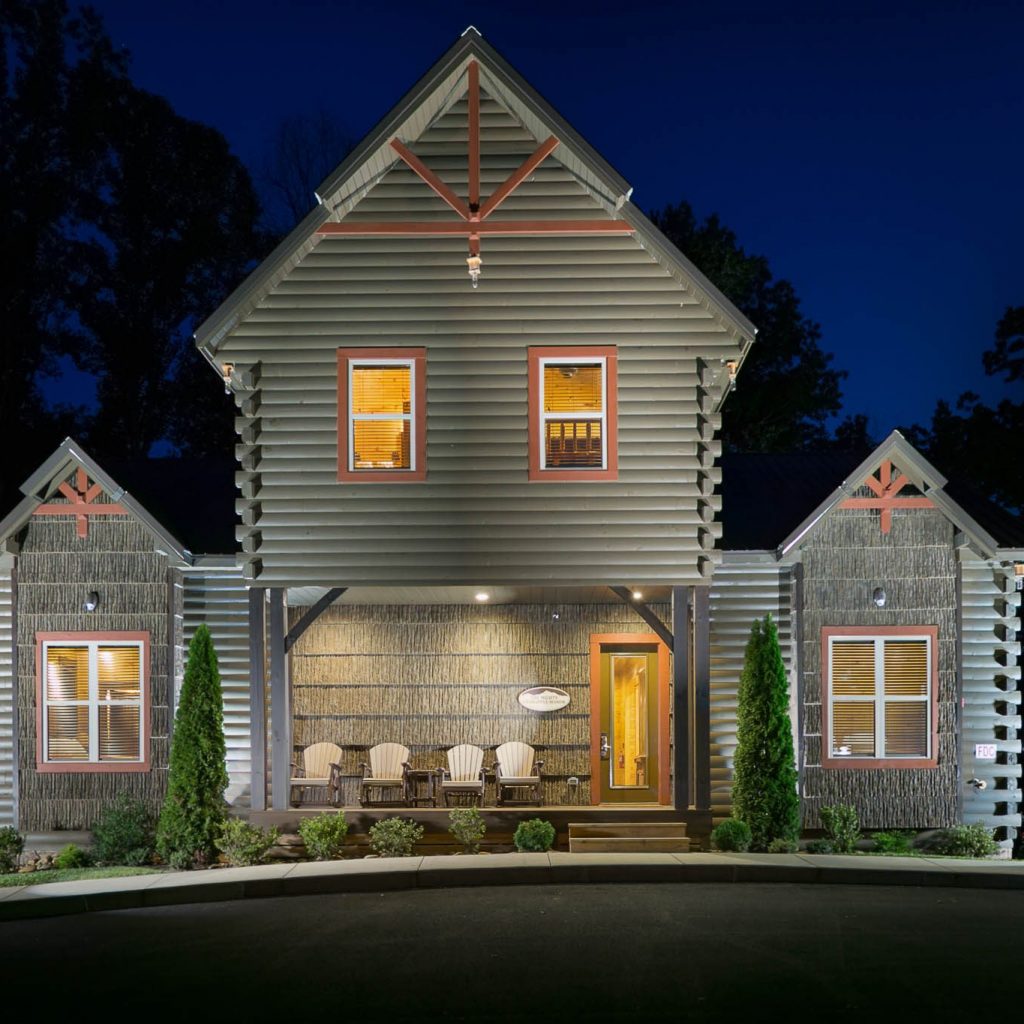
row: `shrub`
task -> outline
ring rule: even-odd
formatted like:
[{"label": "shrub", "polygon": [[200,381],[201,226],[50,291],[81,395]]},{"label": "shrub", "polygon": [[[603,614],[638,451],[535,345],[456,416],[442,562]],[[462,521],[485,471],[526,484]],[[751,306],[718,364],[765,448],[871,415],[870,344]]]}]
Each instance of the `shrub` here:
[{"label": "shrub", "polygon": [[914,832],[905,830],[894,829],[875,833],[872,837],[875,845],[875,852],[892,855],[907,854],[912,852]]},{"label": "shrub", "polygon": [[456,840],[463,845],[466,853],[476,853],[479,849],[479,844],[486,831],[486,825],[478,809],[474,807],[453,808],[449,815],[450,824],[449,831]]},{"label": "shrub", "polygon": [[982,858],[994,854],[998,848],[993,832],[980,823],[968,825],[962,824],[944,830],[938,835],[937,844],[938,852],[950,856]]},{"label": "shrub", "polygon": [[279,834],[276,826],[266,830],[238,818],[230,818],[222,823],[216,841],[216,846],[233,866],[249,866],[263,863],[269,850],[276,842]]},{"label": "shrub", "polygon": [[343,813],[326,813],[303,819],[297,828],[309,856],[319,861],[338,859],[342,858],[345,839],[349,826]]},{"label": "shrub", "polygon": [[855,851],[857,843],[861,837],[858,815],[855,806],[846,804],[820,807],[820,817],[827,839],[832,845],[834,852],[841,854],[850,854]]},{"label": "shrub", "polygon": [[809,842],[806,847],[806,852],[810,854],[816,854],[820,855],[831,854],[835,852],[833,845],[828,839],[816,839]]},{"label": "shrub", "polygon": [[85,868],[92,865],[94,859],[88,851],[72,843],[65,846],[54,858],[54,867],[58,869],[70,869]]},{"label": "shrub", "polygon": [[516,849],[520,852],[545,852],[551,849],[556,839],[556,829],[549,821],[538,818],[522,821],[516,828],[513,839]]},{"label": "shrub", "polygon": [[713,848],[722,852],[744,852],[750,849],[751,841],[751,830],[745,822],[735,818],[729,818],[719,823],[713,830],[711,837]]},{"label": "shrub", "polygon": [[223,705],[217,660],[208,628],[201,623],[192,638],[175,722],[170,758],[167,793],[158,828],[157,844],[160,855],[174,867],[186,868],[211,860],[226,815],[223,794],[228,782],[225,761],[225,744],[223,730]]},{"label": "shrub", "polygon": [[424,828],[410,819],[395,817],[381,820],[371,827],[369,831],[371,849],[382,857],[404,857],[412,855],[414,844],[424,835]]},{"label": "shrub", "polygon": [[768,853],[796,853],[799,848],[798,840],[785,838],[776,838],[770,843],[768,849]]},{"label": "shrub", "polygon": [[100,863],[114,865],[139,866],[150,862],[154,847],[154,817],[142,801],[123,794],[103,811],[93,828],[93,854]]},{"label": "shrub", "polygon": [[18,859],[24,848],[24,837],[12,826],[5,826],[0,829],[0,873],[12,873],[18,865]]},{"label": "shrub", "polygon": [[738,690],[737,737],[732,796],[734,817],[746,823],[751,829],[751,849],[765,851],[774,839],[797,840],[800,828],[799,801],[789,708],[789,688],[775,624],[769,615],[753,622]]}]

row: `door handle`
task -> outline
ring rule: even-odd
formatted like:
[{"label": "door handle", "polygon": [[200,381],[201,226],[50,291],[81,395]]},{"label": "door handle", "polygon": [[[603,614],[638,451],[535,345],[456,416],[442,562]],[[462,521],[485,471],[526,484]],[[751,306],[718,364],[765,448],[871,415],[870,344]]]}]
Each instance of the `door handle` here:
[{"label": "door handle", "polygon": [[600,733],[600,758],[603,760],[609,760],[611,749],[607,733]]}]

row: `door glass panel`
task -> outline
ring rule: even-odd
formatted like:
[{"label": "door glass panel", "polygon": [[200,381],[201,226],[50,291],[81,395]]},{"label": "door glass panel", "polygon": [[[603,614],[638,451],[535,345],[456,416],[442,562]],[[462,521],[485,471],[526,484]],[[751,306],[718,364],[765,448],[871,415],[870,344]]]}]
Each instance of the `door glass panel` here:
[{"label": "door glass panel", "polygon": [[611,655],[611,748],[610,767],[612,788],[646,788],[648,784],[648,754],[647,655]]}]

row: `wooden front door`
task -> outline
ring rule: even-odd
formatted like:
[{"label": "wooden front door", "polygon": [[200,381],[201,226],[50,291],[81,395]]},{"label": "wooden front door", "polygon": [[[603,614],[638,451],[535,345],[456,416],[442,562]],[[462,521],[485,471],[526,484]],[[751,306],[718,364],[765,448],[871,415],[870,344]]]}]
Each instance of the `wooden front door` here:
[{"label": "wooden front door", "polygon": [[601,643],[595,653],[599,663],[593,666],[594,675],[599,677],[599,698],[591,713],[594,717],[598,776],[592,780],[593,792],[601,803],[658,803],[662,772],[668,769],[661,762],[661,706],[659,658],[657,645],[641,643]]}]

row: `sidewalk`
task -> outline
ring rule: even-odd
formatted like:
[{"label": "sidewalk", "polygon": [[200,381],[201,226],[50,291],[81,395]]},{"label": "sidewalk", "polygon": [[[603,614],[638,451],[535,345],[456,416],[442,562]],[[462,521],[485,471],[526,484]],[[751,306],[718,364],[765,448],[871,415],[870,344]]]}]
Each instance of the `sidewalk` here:
[{"label": "sidewalk", "polygon": [[35,885],[0,889],[0,922],[88,912],[284,896],[490,885],[600,883],[800,883],[890,885],[1024,890],[1024,861],[1003,861],[849,856],[698,853],[684,854],[574,854],[553,852],[546,854],[499,854],[487,856],[430,856],[281,864]]}]

